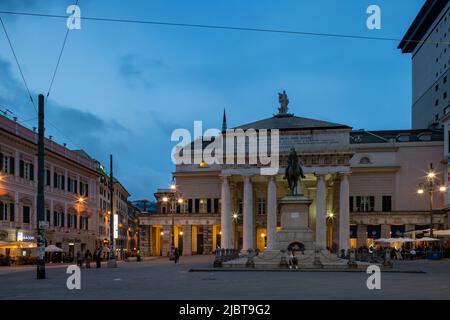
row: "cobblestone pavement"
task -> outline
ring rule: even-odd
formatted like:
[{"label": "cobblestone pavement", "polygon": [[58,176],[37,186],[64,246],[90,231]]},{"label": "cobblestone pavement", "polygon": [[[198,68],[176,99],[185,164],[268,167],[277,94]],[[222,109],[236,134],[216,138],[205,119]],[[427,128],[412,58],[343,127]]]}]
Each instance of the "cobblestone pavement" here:
[{"label": "cobblestone pavement", "polygon": [[117,269],[100,268],[102,269],[81,269],[81,290],[68,290],[66,286],[67,276],[66,271],[67,265],[51,265],[47,267],[47,280],[35,280],[35,266],[19,267],[0,267],[0,299],[225,299],[229,300],[246,299],[261,299],[265,300],[278,299],[369,299],[450,299],[450,260],[434,261],[402,261],[396,263],[396,268],[403,270],[421,270],[427,273],[383,273],[381,277],[381,290],[368,290],[366,284],[369,275],[365,273],[325,272],[188,272],[192,268],[204,268],[212,266],[213,256],[195,256],[191,257],[181,257],[181,264],[175,264],[166,258],[162,258],[141,262],[120,262]]}]

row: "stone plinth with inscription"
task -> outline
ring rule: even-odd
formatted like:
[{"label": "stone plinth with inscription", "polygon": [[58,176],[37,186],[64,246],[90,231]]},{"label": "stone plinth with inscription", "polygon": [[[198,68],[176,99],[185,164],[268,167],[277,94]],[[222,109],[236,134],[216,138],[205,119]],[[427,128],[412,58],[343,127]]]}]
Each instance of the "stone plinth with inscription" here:
[{"label": "stone plinth with inscription", "polygon": [[312,200],[302,195],[295,195],[293,196],[286,196],[280,200],[281,222],[281,230],[276,235],[275,250],[287,250],[289,245],[296,242],[302,244],[307,251],[314,250],[314,234],[309,225],[309,207],[312,202]]}]

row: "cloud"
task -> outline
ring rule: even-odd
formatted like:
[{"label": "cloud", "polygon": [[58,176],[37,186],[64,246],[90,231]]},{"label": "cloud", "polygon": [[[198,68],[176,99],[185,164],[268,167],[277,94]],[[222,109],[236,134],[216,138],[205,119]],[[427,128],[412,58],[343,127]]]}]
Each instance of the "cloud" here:
[{"label": "cloud", "polygon": [[[56,103],[52,100],[48,100],[45,105],[46,117],[46,136],[52,135],[59,143],[67,143],[69,148],[74,149],[84,148],[93,158],[103,158],[110,153],[112,149],[127,150],[127,145],[123,135],[128,131],[120,124],[114,120],[108,120],[92,113],[68,106]],[[0,57],[0,94],[0,103],[1,109],[9,109],[23,121],[29,119],[35,121],[23,123],[30,127],[36,124],[36,113],[29,101],[28,95],[21,81],[14,77],[11,64]],[[35,102],[37,94],[32,92]]]},{"label": "cloud", "polygon": [[153,76],[155,72],[169,67],[160,59],[147,58],[134,54],[127,54],[120,57],[119,62],[119,73],[128,86],[132,88],[138,85],[142,86],[145,88],[149,88],[155,85]]},{"label": "cloud", "polygon": [[[132,195],[132,199],[137,199],[141,197],[151,197],[155,188],[160,185],[164,185],[170,179],[170,168],[165,166],[171,166],[170,161],[161,161],[161,154],[167,154],[167,158],[170,159],[170,132],[178,125],[150,110],[148,123],[143,127],[132,126],[125,128],[119,119],[108,119],[92,112],[80,110],[83,106],[72,107],[49,99],[46,103],[46,136],[52,135],[55,142],[67,144],[69,149],[83,149],[92,157],[104,164],[108,163],[110,154],[114,154],[115,164],[115,175],[124,185]],[[0,110],[9,109],[19,117],[19,121],[30,120],[25,122],[26,126],[30,128],[37,125],[36,112],[30,102],[26,91],[14,64],[7,61],[0,56]],[[37,94],[32,91],[33,98],[37,101]]]}]

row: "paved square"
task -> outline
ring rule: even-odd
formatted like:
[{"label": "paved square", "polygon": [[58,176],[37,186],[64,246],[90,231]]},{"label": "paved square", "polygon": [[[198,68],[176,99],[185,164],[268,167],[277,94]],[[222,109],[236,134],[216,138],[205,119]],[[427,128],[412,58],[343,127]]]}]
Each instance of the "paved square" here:
[{"label": "paved square", "polygon": [[213,256],[193,256],[181,258],[181,263],[177,265],[165,258],[158,258],[154,260],[141,262],[120,262],[118,269],[110,269],[103,267],[99,269],[82,269],[81,290],[68,290],[66,286],[66,266],[47,266],[47,280],[35,280],[35,267],[8,267],[0,268],[0,299],[226,299],[230,300],[245,299],[260,299],[264,300],[281,299],[450,299],[450,260],[434,261],[407,261],[397,262],[396,267],[402,270],[422,270],[427,273],[383,273],[381,277],[381,290],[367,290],[366,281],[369,275],[365,273],[325,272],[188,272],[192,268],[211,267]]}]

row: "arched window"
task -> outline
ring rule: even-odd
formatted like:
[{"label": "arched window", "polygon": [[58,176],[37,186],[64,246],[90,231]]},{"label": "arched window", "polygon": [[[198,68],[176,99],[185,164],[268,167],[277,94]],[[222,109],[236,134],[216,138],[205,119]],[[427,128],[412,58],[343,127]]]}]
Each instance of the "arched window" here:
[{"label": "arched window", "polygon": [[369,157],[365,156],[363,158],[362,156],[359,162],[361,164],[371,164],[371,161]]}]

